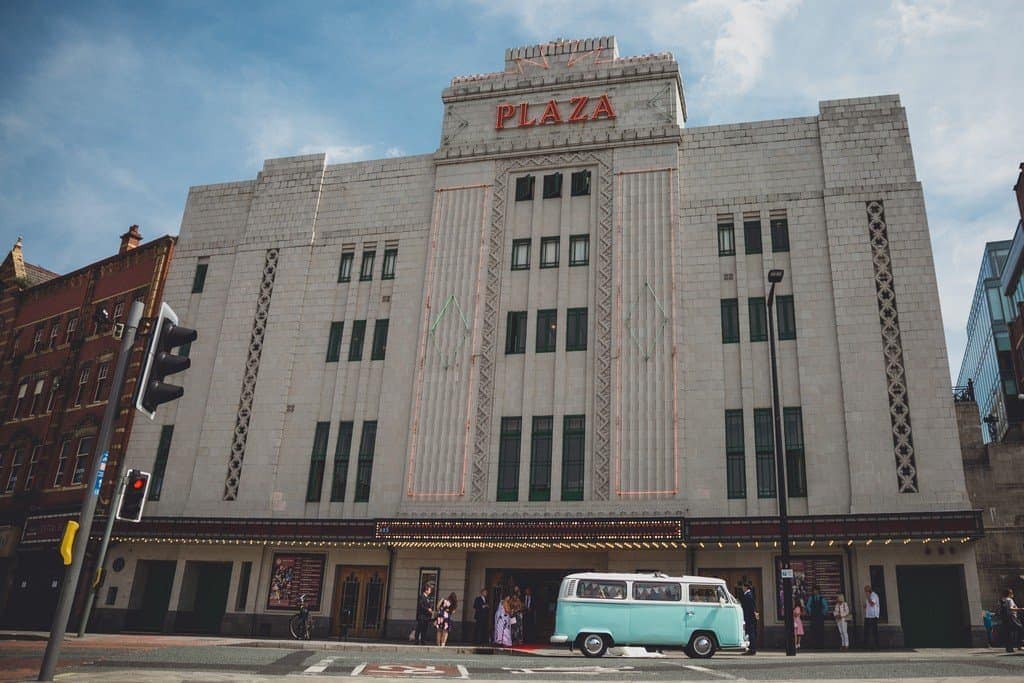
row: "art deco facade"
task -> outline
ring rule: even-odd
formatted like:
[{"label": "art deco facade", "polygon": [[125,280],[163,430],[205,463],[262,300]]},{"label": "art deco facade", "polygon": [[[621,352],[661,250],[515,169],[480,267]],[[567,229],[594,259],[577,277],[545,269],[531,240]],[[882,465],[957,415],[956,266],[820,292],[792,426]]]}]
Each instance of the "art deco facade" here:
[{"label": "art deco facade", "polygon": [[[142,525],[120,527],[101,618],[104,626],[280,634],[300,592],[310,593],[324,633],[400,637],[409,631],[419,584],[436,580],[440,592],[472,597],[485,585],[499,595],[512,582],[533,587],[539,603],[537,637],[550,628],[552,587],[573,568],[704,573],[757,583],[770,639],[777,637],[775,489],[765,303],[767,270],[785,269],[777,303],[781,394],[798,577],[835,594],[873,582],[886,598],[887,636],[894,642],[965,642],[980,611],[972,544],[982,525],[966,497],[923,195],[915,173],[904,112],[896,96],[822,102],[816,116],[688,129],[679,66],[668,53],[621,59],[612,37],[509,49],[503,72],[456,78],[445,91],[441,144],[435,154],[329,166],[322,155],[268,160],[255,180],[191,188],[165,299],[201,337],[193,346],[184,400],[162,408],[155,423],[137,426],[128,453],[133,466],[164,472]],[[922,589],[951,595],[951,613],[939,616],[912,608]],[[929,623],[941,623],[954,635],[936,636]]]}]

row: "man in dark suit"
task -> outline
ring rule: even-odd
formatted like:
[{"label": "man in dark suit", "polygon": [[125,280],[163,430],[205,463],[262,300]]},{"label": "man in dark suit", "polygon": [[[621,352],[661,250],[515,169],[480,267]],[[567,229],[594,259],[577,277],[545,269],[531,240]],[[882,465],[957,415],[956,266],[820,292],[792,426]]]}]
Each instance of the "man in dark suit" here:
[{"label": "man in dark suit", "polygon": [[483,645],[488,644],[490,640],[489,636],[490,630],[490,606],[487,599],[487,589],[483,588],[473,602],[475,625],[475,643]]},{"label": "man in dark suit", "polygon": [[420,645],[424,644],[424,639],[429,630],[430,622],[433,616],[434,606],[434,602],[432,597],[433,591],[433,585],[428,583],[419,596],[417,605],[416,620],[415,642]]},{"label": "man in dark suit", "polygon": [[757,645],[757,623],[759,615],[756,609],[756,603],[754,594],[752,588],[752,584],[748,582],[744,586],[744,590],[740,598],[744,619],[744,628],[749,641],[749,647],[745,655],[756,655]]}]

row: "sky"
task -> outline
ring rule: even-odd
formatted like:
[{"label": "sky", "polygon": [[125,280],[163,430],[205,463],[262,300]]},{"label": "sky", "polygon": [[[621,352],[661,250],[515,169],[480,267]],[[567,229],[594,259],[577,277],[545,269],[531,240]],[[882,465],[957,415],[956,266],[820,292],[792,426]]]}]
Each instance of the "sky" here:
[{"label": "sky", "polygon": [[138,223],[146,239],[178,232],[189,186],[254,178],[266,158],[326,151],[330,163],[433,152],[439,144],[442,109],[440,93],[453,76],[502,70],[504,48],[553,40],[616,35],[622,56],[670,51],[681,65],[690,127],[817,114],[819,100],[898,93],[906,107],[918,175],[924,188],[953,380],[963,355],[966,322],[985,241],[1012,238],[1018,216],[1011,189],[1024,156],[1024,80],[1019,51],[1024,5],[1020,0],[806,0],[654,0],[623,2],[553,0],[396,2],[80,2],[5,0],[0,5],[0,247],[3,253],[23,234],[26,260],[63,273],[113,253],[126,227]]}]

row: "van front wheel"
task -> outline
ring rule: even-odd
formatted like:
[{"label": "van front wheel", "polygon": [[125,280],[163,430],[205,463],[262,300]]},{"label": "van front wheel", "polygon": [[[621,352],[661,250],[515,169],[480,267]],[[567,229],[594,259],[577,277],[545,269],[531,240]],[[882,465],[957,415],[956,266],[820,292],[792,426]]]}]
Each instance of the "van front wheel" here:
[{"label": "van front wheel", "polygon": [[717,649],[717,645],[713,635],[706,633],[697,633],[692,636],[691,640],[686,649],[686,654],[693,658],[708,659],[712,657]]},{"label": "van front wheel", "polygon": [[591,658],[602,657],[606,652],[609,645],[607,637],[600,634],[589,633],[580,635],[578,642],[579,648],[586,657]]}]

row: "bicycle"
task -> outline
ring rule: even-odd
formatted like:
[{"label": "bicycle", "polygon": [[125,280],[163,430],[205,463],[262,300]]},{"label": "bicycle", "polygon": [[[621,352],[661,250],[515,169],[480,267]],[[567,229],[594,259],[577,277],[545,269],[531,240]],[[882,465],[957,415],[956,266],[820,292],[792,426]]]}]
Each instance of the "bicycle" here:
[{"label": "bicycle", "polygon": [[293,639],[298,639],[310,640],[313,628],[313,620],[306,605],[306,594],[299,595],[299,612],[291,617],[289,624],[289,629]]}]

